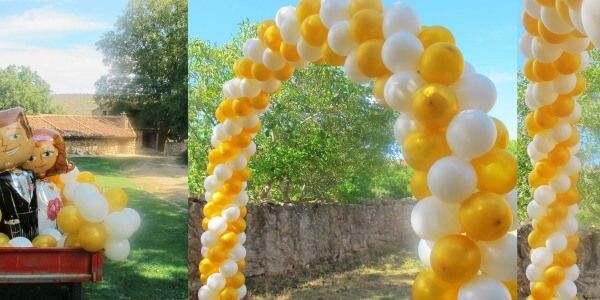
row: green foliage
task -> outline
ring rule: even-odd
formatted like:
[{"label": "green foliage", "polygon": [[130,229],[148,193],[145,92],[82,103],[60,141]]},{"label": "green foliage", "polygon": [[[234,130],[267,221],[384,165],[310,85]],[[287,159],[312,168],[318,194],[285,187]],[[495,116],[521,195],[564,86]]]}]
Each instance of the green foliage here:
[{"label": "green foliage", "polygon": [[144,123],[138,126],[155,126],[159,128],[163,139],[167,137],[178,140],[187,138],[187,124],[186,120],[187,104],[187,0],[131,0],[125,12],[119,19],[114,30],[105,34],[97,45],[104,55],[105,61],[110,67],[110,73],[104,76],[96,83],[97,91],[96,101],[102,106],[111,107],[114,112],[127,111],[130,115],[141,118]]},{"label": "green foliage", "polygon": [[4,69],[0,68],[0,109],[5,109],[18,106],[23,107],[27,113],[33,114],[48,113],[54,113],[61,112],[59,108],[52,105],[51,101],[52,95],[49,84],[34,71],[27,67],[11,65]]},{"label": "green foliage", "polygon": [[[386,156],[394,142],[392,132],[394,114],[379,107],[371,97],[372,87],[357,85],[348,80],[341,69],[320,65],[312,65],[305,69],[296,71],[294,75],[271,100],[270,110],[262,116],[263,129],[255,138],[258,150],[250,165],[254,173],[248,187],[252,199],[274,199],[280,201],[296,201],[329,200],[351,202],[378,196],[400,197],[407,195],[407,171],[389,162]],[[212,127],[217,123],[213,113],[222,99],[221,84],[233,77],[231,67],[242,54],[242,43],[254,35],[255,26],[243,23],[238,35],[229,43],[219,46],[200,40],[190,41],[189,56],[190,82],[189,94],[190,104],[189,114],[190,126],[190,190],[194,193],[202,192]],[[396,174],[405,174],[403,178],[391,177]]]},{"label": "green foliage", "polygon": [[[584,72],[587,84],[586,92],[576,101],[582,106],[582,116],[578,129],[580,131],[582,148],[578,155],[582,163],[582,168],[578,186],[582,197],[579,204],[581,211],[579,217],[582,222],[589,226],[598,226],[600,222],[600,177],[598,171],[600,160],[599,138],[600,134],[600,106],[598,99],[600,92],[600,50],[590,51],[591,65]],[[527,203],[532,200],[531,189],[528,183],[528,175],[533,169],[527,154],[527,145],[532,140],[528,137],[524,122],[525,117],[529,111],[524,102],[524,92],[528,83],[525,77],[519,72],[518,83],[518,146],[519,170],[519,219],[524,220],[528,219],[526,209]]]}]

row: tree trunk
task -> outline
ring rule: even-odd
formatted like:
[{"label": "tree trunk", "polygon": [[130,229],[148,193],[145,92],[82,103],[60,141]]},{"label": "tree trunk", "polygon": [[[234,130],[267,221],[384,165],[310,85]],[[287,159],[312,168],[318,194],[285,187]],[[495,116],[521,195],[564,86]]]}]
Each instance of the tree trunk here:
[{"label": "tree trunk", "polygon": [[158,133],[158,141],[157,150],[160,152],[164,152],[165,148],[165,144],[167,139],[168,132],[168,128],[164,125],[160,125]]}]

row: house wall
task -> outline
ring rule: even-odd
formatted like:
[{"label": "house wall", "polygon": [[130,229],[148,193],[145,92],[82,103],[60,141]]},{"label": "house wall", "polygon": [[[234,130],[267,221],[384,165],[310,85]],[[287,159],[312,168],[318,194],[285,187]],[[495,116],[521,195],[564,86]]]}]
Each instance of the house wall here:
[{"label": "house wall", "polygon": [[71,154],[84,155],[105,155],[128,154],[136,154],[136,138],[114,139],[99,139],[95,138],[85,139],[80,138],[76,139],[70,138],[66,138],[67,153]]}]

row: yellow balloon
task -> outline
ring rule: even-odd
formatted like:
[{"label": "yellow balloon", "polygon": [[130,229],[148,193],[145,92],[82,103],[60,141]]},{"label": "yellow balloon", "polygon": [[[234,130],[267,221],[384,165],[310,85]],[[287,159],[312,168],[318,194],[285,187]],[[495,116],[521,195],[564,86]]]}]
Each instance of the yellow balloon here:
[{"label": "yellow balloon", "polygon": [[570,160],[571,154],[568,148],[560,145],[557,145],[553,150],[548,153],[548,158],[549,162],[556,166],[562,166],[566,164]]},{"label": "yellow balloon", "polygon": [[568,94],[571,96],[577,96],[581,94],[585,90],[586,86],[586,80],[582,73],[581,72],[577,72],[576,75],[577,79],[575,88]]},{"label": "yellow balloon", "polygon": [[418,122],[427,127],[433,129],[440,128],[445,128],[456,114],[458,111],[458,101],[453,91],[446,86],[434,83],[425,86],[415,92],[412,97],[412,112]]},{"label": "yellow balloon", "polygon": [[557,170],[556,166],[549,162],[549,161],[545,159],[538,161],[535,165],[535,170],[534,170],[539,177],[546,178],[548,179],[553,178],[557,171]]},{"label": "yellow balloon", "polygon": [[353,15],[350,21],[350,27],[349,29],[351,36],[356,43],[361,44],[366,41],[372,39],[384,39],[382,26],[383,20],[383,15],[381,12],[371,9],[364,9]]},{"label": "yellow balloon", "polygon": [[220,237],[221,244],[222,243],[225,247],[232,248],[236,245],[238,239],[238,235],[236,233],[232,232],[228,232],[224,234]]},{"label": "yellow balloon", "polygon": [[238,298],[238,296],[237,289],[230,287],[225,287],[219,294],[219,300],[237,300]]},{"label": "yellow balloon", "polygon": [[419,68],[420,73],[424,80],[431,83],[438,83],[448,85],[455,83],[460,77],[463,72],[464,66],[464,60],[462,54],[458,48],[450,43],[443,42],[439,43],[436,43],[426,48],[420,59]]},{"label": "yellow balloon", "polygon": [[533,36],[539,36],[538,24],[538,20],[530,15],[526,12],[523,12],[522,21],[522,23],[526,32]]},{"label": "yellow balloon", "polygon": [[379,0],[351,0],[349,9],[350,15],[351,16],[352,16],[361,11],[367,9],[371,9],[379,12],[383,12],[383,5],[381,1]]},{"label": "yellow balloon", "polygon": [[567,248],[567,249],[562,252],[559,253],[554,255],[554,259],[553,264],[556,265],[560,266],[564,268],[570,267],[575,264],[576,264],[577,260],[577,256],[575,251],[576,250]]},{"label": "yellow balloon", "polygon": [[477,186],[479,190],[501,194],[509,193],[516,185],[517,181],[517,161],[514,155],[507,151],[502,149],[493,148],[491,151],[484,155],[471,161],[477,175]]},{"label": "yellow balloon", "polygon": [[113,212],[120,211],[127,207],[128,197],[124,190],[120,188],[109,188],[103,193],[108,202],[109,206],[109,212]]},{"label": "yellow balloon", "polygon": [[406,137],[403,143],[402,151],[405,161],[413,168],[420,171],[427,171],[435,161],[452,153],[446,141],[444,132],[421,129],[412,132]]},{"label": "yellow balloon", "polygon": [[286,44],[285,42],[282,42],[280,46],[280,54],[288,61],[293,62],[298,61],[301,59],[295,45]]},{"label": "yellow balloon", "polygon": [[80,248],[81,246],[80,242],[79,242],[77,234],[71,235],[70,233],[66,238],[64,243],[65,247],[70,248]]},{"label": "yellow balloon", "polygon": [[431,269],[428,269],[421,272],[416,278],[413,283],[412,290],[412,299],[415,300],[457,300],[458,287],[444,281]]},{"label": "yellow balloon", "polygon": [[215,263],[206,258],[203,258],[199,264],[199,270],[201,274],[210,275],[219,271],[219,267],[218,263]]},{"label": "yellow balloon", "polygon": [[5,234],[0,232],[0,245],[5,244],[7,244],[10,240],[10,238]]},{"label": "yellow balloon", "polygon": [[361,72],[365,75],[369,77],[377,77],[385,75],[390,73],[385,66],[382,60],[381,54],[381,50],[383,46],[384,40],[382,39],[371,39],[361,44],[356,51],[356,62]]},{"label": "yellow balloon", "polygon": [[85,223],[81,228],[78,233],[78,239],[80,243],[82,248],[89,252],[95,252],[103,249],[107,239],[107,235],[103,224],[93,223]]},{"label": "yellow balloon", "polygon": [[[284,81],[288,80],[292,76],[294,72],[294,68],[291,65],[287,64],[285,66],[278,70],[274,72],[273,73],[273,77],[274,77],[279,80]],[[263,108],[266,107],[265,105]]]},{"label": "yellow balloon", "polygon": [[225,247],[225,246],[218,244],[214,246],[209,248],[206,257],[212,261],[219,264],[224,261],[228,257],[229,253],[230,250]]},{"label": "yellow balloon", "polygon": [[241,272],[237,272],[234,276],[227,278],[226,285],[228,287],[232,287],[236,289],[240,288],[245,282],[245,277]]},{"label": "yellow balloon", "polygon": [[517,290],[517,284],[516,280],[512,281],[507,281],[503,282],[509,291],[511,295],[511,299],[513,300],[517,300],[518,295]]},{"label": "yellow balloon", "polygon": [[254,77],[258,80],[263,81],[270,79],[272,75],[272,71],[267,68],[264,64],[253,64],[252,69],[252,73]]},{"label": "yellow balloon", "polygon": [[427,173],[420,171],[415,171],[411,178],[410,185],[411,191],[416,199],[419,200],[431,196],[432,194],[428,187],[427,180]]},{"label": "yellow balloon", "polygon": [[276,52],[279,51],[282,40],[280,35],[280,31],[278,27],[275,25],[273,25],[266,29],[266,30],[264,34],[264,41],[267,46],[267,47]]},{"label": "yellow balloon", "polygon": [[57,218],[57,224],[58,228],[62,231],[70,234],[74,234],[78,232],[80,228],[84,223],[84,221],[77,207],[73,206],[64,206],[59,212]]},{"label": "yellow balloon", "polygon": [[274,20],[265,20],[257,26],[257,36],[258,36],[260,40],[264,41],[264,36],[268,28],[277,24],[275,22]]},{"label": "yellow balloon", "polygon": [[579,54],[574,54],[567,52],[563,52],[561,56],[554,62],[554,66],[559,73],[567,75],[577,72],[580,67],[581,63],[581,58]]},{"label": "yellow balloon", "polygon": [[549,266],[544,272],[544,281],[551,286],[555,286],[561,283],[565,277],[565,271],[562,267],[556,266]]},{"label": "yellow balloon", "polygon": [[534,60],[528,59],[525,63],[523,67],[523,73],[527,79],[533,82],[537,82],[541,81],[534,72],[533,67]]},{"label": "yellow balloon", "polygon": [[555,101],[553,104],[551,104],[553,114],[557,116],[558,117],[565,117],[572,113],[572,112],[574,108],[575,104],[573,97],[568,95],[559,95],[559,96]]},{"label": "yellow balloon", "polygon": [[504,149],[508,147],[509,143],[509,135],[508,130],[504,124],[503,122],[496,118],[493,118],[494,122],[496,126],[497,135],[496,140],[494,147],[497,148]]},{"label": "yellow balloon", "polygon": [[481,256],[479,248],[476,243],[467,237],[462,235],[449,235],[437,241],[434,246],[431,253],[431,265],[436,274],[444,281],[455,284],[460,284],[469,280],[475,276],[479,270],[481,262]]},{"label": "yellow balloon", "polygon": [[535,110],[533,116],[536,123],[540,128],[545,129],[549,129],[555,126],[558,122],[558,118],[554,115],[553,111],[552,106],[544,106]]},{"label": "yellow balloon", "polygon": [[552,63],[544,63],[536,60],[533,64],[533,70],[535,74],[540,80],[545,81],[550,81],[554,79],[559,75],[558,71]]},{"label": "yellow balloon", "polygon": [[46,248],[55,247],[57,246],[57,242],[53,236],[49,235],[41,234],[43,235],[39,235],[32,240],[33,247],[38,248]]},{"label": "yellow balloon", "polygon": [[431,26],[422,28],[418,35],[418,37],[422,44],[424,48],[427,48],[435,43],[444,42],[455,44],[455,39],[452,33],[446,28],[442,26]]},{"label": "yellow balloon", "polygon": [[249,58],[244,57],[239,59],[236,62],[233,69],[236,76],[240,78],[249,78],[249,79],[253,78],[251,71],[253,63]]},{"label": "yellow balloon", "polygon": [[327,40],[328,30],[321,21],[319,14],[315,14],[308,17],[303,21],[300,28],[300,32],[303,39],[309,44],[313,46],[320,46],[324,44]]},{"label": "yellow balloon", "polygon": [[501,238],[511,228],[513,220],[512,209],[507,200],[496,194],[488,192],[477,192],[470,197],[461,204],[460,212],[459,216],[462,229],[466,232],[467,236],[479,241],[492,241]]},{"label": "yellow balloon", "polygon": [[76,179],[78,182],[83,183],[93,183],[95,182],[95,178],[93,174],[92,173],[88,171],[83,171],[85,172],[80,172]]},{"label": "yellow balloon", "polygon": [[565,42],[571,35],[570,33],[566,34],[557,34],[553,32],[546,27],[544,25],[542,21],[538,21],[538,31],[540,36],[547,42],[553,44],[559,44]]},{"label": "yellow balloon", "polygon": [[531,296],[536,300],[540,299],[541,300],[551,300],[555,292],[552,288],[542,281],[537,281],[539,282],[534,282],[531,291]]},{"label": "yellow balloon", "polygon": [[320,0],[300,0],[296,8],[296,16],[299,24],[303,24],[301,23],[308,17],[312,15],[319,14],[320,12]]},{"label": "yellow balloon", "polygon": [[333,52],[329,45],[325,42],[323,45],[322,49],[322,53],[323,53],[322,57],[324,61],[327,65],[336,66],[340,66],[344,65],[345,59],[345,57],[337,54],[338,53]]}]

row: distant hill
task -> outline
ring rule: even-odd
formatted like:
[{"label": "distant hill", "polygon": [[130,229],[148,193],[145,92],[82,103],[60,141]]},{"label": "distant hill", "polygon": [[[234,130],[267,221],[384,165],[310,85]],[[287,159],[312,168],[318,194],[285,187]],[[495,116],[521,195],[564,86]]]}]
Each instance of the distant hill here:
[{"label": "distant hill", "polygon": [[97,109],[98,105],[94,101],[94,94],[55,94],[52,99],[52,103],[57,106],[60,107],[65,114],[78,115],[92,115],[93,110]]}]

